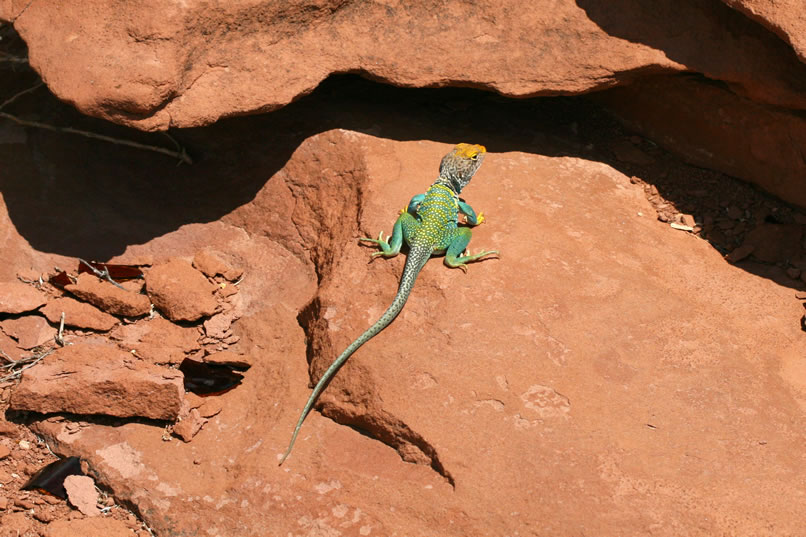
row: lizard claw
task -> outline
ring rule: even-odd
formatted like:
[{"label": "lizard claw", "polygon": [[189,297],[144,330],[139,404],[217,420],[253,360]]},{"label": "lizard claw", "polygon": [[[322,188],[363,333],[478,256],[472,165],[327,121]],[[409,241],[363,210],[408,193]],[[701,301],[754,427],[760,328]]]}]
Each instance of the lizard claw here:
[{"label": "lizard claw", "polygon": [[409,207],[405,206],[399,211],[400,216],[401,215],[407,212]]},{"label": "lizard claw", "polygon": [[486,219],[483,214],[483,212],[480,212],[477,216],[477,221],[476,225],[481,225]]}]

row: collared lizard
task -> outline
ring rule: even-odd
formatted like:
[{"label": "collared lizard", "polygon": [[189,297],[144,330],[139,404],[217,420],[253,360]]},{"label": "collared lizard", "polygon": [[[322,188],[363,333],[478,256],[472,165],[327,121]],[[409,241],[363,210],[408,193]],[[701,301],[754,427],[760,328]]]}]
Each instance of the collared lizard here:
[{"label": "collared lizard", "polygon": [[372,254],[372,259],[378,256],[391,257],[398,255],[404,239],[410,248],[397,293],[391,304],[381,318],[346,348],[343,352],[329,367],[316,384],[298,420],[289,445],[279,464],[283,463],[289,455],[302,425],[323,389],[339,369],[354,352],[390,324],[402,309],[408,298],[417,276],[430,257],[435,254],[445,254],[444,263],[450,267],[467,271],[466,263],[479,260],[498,251],[484,251],[471,255],[464,255],[472,234],[469,228],[458,226],[458,216],[460,212],[466,216],[466,223],[473,227],[485,221],[483,213],[476,214],[470,205],[460,199],[459,195],[479,168],[486,153],[485,146],[460,143],[442,159],[438,178],[425,193],[414,196],[407,207],[401,210],[389,241],[384,240],[382,231],[377,239],[363,238],[359,240],[377,244],[381,250]]}]

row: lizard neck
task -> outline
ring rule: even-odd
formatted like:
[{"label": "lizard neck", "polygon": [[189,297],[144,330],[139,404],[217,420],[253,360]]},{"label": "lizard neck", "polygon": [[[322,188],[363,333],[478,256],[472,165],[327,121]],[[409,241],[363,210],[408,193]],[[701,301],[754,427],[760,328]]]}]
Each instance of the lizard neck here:
[{"label": "lizard neck", "polygon": [[444,176],[440,176],[434,183],[434,186],[440,186],[444,187],[451,192],[452,195],[458,197],[462,189],[459,187],[459,183],[454,181],[449,178]]}]

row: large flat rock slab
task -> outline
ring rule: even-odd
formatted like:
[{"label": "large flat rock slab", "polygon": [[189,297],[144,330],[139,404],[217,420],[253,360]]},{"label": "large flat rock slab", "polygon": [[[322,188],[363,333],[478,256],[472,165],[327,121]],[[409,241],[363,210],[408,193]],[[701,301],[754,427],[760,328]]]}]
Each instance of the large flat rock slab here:
[{"label": "large flat rock slab", "polygon": [[56,94],[86,113],[147,130],[206,125],[223,117],[274,110],[307,93],[332,73],[352,72],[406,87],[465,86],[489,89],[510,96],[578,94],[629,82],[647,73],[662,71],[693,71],[727,83],[752,98],[782,106],[804,108],[803,66],[789,47],[755,21],[714,0],[677,0],[555,1],[544,9],[526,9],[518,2],[419,2],[405,5],[394,2],[351,3],[339,0],[278,2],[229,2],[212,9],[207,1],[193,0],[168,5],[156,1],[118,4],[97,0],[75,0],[62,2],[16,1],[0,3],[0,18],[11,20],[29,46],[31,64]]},{"label": "large flat rock slab", "polygon": [[162,440],[162,429],[141,423],[76,428],[62,422],[44,421],[37,426],[59,452],[84,457],[101,483],[137,508],[157,534],[264,535],[269,526],[275,534],[416,535],[719,535],[800,534],[806,469],[801,463],[806,417],[805,341],[798,322],[804,310],[791,289],[727,263],[707,242],[658,221],[640,186],[610,166],[580,158],[493,151],[462,196],[489,220],[475,229],[470,249],[497,248],[502,258],[472,265],[466,275],[434,259],[425,266],[400,317],[350,359],[321,397],[321,411],[308,416],[291,457],[277,468],[314,376],[385,310],[397,287],[405,256],[367,263],[371,251],[355,239],[390,230],[401,206],[431,183],[448,143],[392,141],[347,131],[330,131],[307,139],[255,197],[217,223],[188,226],[130,250],[150,254],[205,241],[217,250],[238,252],[246,276],[239,286],[245,314],[233,324],[243,351],[256,358],[242,385],[218,398],[221,408],[189,443]]},{"label": "large flat rock slab", "polygon": [[164,420],[174,420],[179,413],[184,396],[183,376],[179,371],[150,364],[112,346],[80,343],[59,349],[32,367],[26,370],[19,385],[15,388],[11,401],[11,409],[50,413],[96,414],[119,417],[141,417]]}]

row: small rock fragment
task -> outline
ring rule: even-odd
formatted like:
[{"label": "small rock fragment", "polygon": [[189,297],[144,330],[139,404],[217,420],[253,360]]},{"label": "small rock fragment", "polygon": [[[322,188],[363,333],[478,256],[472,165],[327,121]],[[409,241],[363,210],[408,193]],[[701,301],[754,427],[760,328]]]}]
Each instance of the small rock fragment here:
[{"label": "small rock fragment", "polygon": [[0,323],[0,328],[8,335],[16,339],[20,348],[28,350],[43,344],[53,339],[55,332],[46,319],[38,315],[27,315],[13,319],[8,319]]},{"label": "small rock fragment", "polygon": [[15,506],[25,510],[30,510],[35,508],[35,504],[31,501],[27,499],[21,498],[17,498],[14,502]]},{"label": "small rock fragment", "polygon": [[62,312],[65,312],[65,325],[78,328],[100,331],[107,331],[114,327],[118,322],[116,318],[99,310],[90,304],[83,303],[68,297],[62,297],[49,302],[41,311],[51,323],[59,324]]},{"label": "small rock fragment", "polygon": [[692,215],[683,213],[679,215],[679,223],[686,226],[693,228],[696,224],[695,219]]},{"label": "small rock fragment", "polygon": [[729,262],[734,263],[738,262],[746,258],[753,252],[754,248],[752,245],[744,244],[729,253],[726,257]]},{"label": "small rock fragment", "polygon": [[207,419],[202,417],[197,409],[191,409],[185,417],[184,417],[174,425],[173,433],[185,442],[190,442],[191,440],[201,429],[208,421]]},{"label": "small rock fragment", "polygon": [[5,497],[0,497],[0,511],[5,510],[8,508],[8,499]]},{"label": "small rock fragment", "polygon": [[201,348],[198,342],[199,332],[197,328],[180,326],[158,316],[153,319],[122,326],[111,335],[112,339],[120,340],[120,346],[128,351],[134,350],[137,356],[149,362],[157,364],[176,364],[181,363],[187,355]]},{"label": "small rock fragment", "polygon": [[21,354],[22,354],[17,341],[8,336],[0,330],[0,354],[0,364],[4,363],[9,360],[17,360],[22,357]]},{"label": "small rock fragment", "polygon": [[6,446],[2,444],[0,444],[0,460],[4,459],[10,455],[10,449]]},{"label": "small rock fragment", "polygon": [[203,361],[207,363],[237,367],[251,367],[253,364],[252,358],[248,355],[242,354],[238,354],[232,351],[218,351],[210,354],[204,357]]},{"label": "small rock fragment", "polygon": [[31,285],[18,281],[6,281],[0,283],[0,313],[17,314],[35,310],[46,303],[46,295]]},{"label": "small rock fragment", "polygon": [[146,288],[149,296],[156,307],[169,319],[173,321],[195,321],[203,317],[208,317],[216,311],[217,302],[213,296],[216,288],[205,277],[202,273],[193,268],[189,262],[179,259],[174,259],[165,263],[155,266],[146,273]]},{"label": "small rock fragment", "polygon": [[17,410],[28,410],[42,413],[65,412],[80,414],[98,414],[122,417],[140,416],[154,419],[175,420],[180,410],[184,394],[183,377],[179,371],[154,365],[134,359],[130,354],[111,346],[80,343],[59,349],[47,358],[24,372],[20,383],[12,394],[10,408]]},{"label": "small rock fragment", "polygon": [[233,268],[230,264],[225,261],[216,253],[209,249],[203,249],[196,253],[193,262],[193,266],[202,272],[207,276],[211,278],[221,274],[224,278],[230,281],[235,281],[243,274],[243,270]]},{"label": "small rock fragment", "polygon": [[204,326],[205,334],[209,337],[220,339],[222,339],[228,336],[228,332],[235,317],[234,313],[231,311],[229,312],[217,314],[204,322]]},{"label": "small rock fragment", "polygon": [[68,292],[110,314],[128,317],[138,317],[148,313],[151,305],[147,296],[119,288],[107,281],[102,280],[90,273],[83,273],[78,276],[76,284],[64,286]]},{"label": "small rock fragment", "polygon": [[220,413],[223,409],[223,404],[220,398],[207,398],[204,402],[198,409],[200,415],[205,418],[210,418]]},{"label": "small rock fragment", "polygon": [[116,519],[104,517],[93,517],[87,518],[69,520],[63,519],[51,522],[45,529],[43,535],[45,537],[131,537],[132,533],[125,523]]},{"label": "small rock fragment", "polygon": [[94,480],[88,476],[72,475],[64,478],[64,485],[69,502],[74,506],[82,513],[87,516],[96,516],[101,513],[97,506],[98,498],[98,493],[95,487]]},{"label": "small rock fragment", "polygon": [[17,427],[13,424],[9,422],[4,419],[0,418],[0,436],[11,437],[16,437],[18,433]]}]

